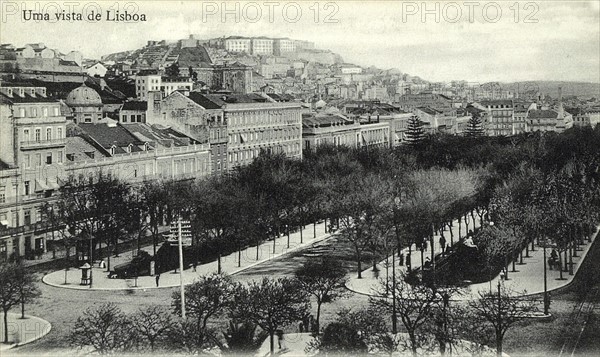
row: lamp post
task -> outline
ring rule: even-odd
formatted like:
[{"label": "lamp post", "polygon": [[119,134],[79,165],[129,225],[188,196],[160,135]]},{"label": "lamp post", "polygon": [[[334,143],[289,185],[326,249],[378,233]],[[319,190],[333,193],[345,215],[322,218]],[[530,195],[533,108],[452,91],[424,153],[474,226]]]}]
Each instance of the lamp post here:
[{"label": "lamp post", "polygon": [[542,245],[543,251],[543,268],[544,290],[544,296],[543,300],[544,304],[544,314],[547,315],[549,314],[550,299],[547,286],[547,253],[546,251],[548,244],[547,238],[544,237],[543,246]]},{"label": "lamp post", "polygon": [[396,272],[395,257],[395,247],[392,252],[392,307],[392,332],[394,335],[397,334],[397,321],[396,300],[396,275],[395,270]]},{"label": "lamp post", "polygon": [[89,285],[90,289],[92,288],[93,276],[93,241],[91,233],[90,236],[90,277]]},{"label": "lamp post", "polygon": [[184,320],[186,318],[185,303],[185,295],[183,279],[183,260],[182,237],[182,233],[181,218],[179,215],[178,220],[178,247],[179,259],[180,281],[181,307],[181,315]]}]

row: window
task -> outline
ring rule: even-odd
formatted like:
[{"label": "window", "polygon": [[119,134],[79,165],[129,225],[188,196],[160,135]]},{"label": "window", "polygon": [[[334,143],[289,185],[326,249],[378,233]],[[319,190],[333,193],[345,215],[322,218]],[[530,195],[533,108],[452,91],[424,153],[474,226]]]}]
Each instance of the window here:
[{"label": "window", "polygon": [[24,195],[27,196],[30,194],[30,181],[25,181],[24,184]]},{"label": "window", "polygon": [[60,109],[57,107],[53,108],[54,117],[55,116],[59,116],[60,114]]},{"label": "window", "polygon": [[43,117],[47,117],[48,115],[48,108],[46,107],[45,106],[42,110],[42,115]]},{"label": "window", "polygon": [[5,203],[6,201],[6,189],[3,185],[1,188],[0,186],[0,203]]},{"label": "window", "polygon": [[31,211],[29,210],[24,210],[24,225],[30,225],[31,223]]},{"label": "window", "polygon": [[46,140],[51,140],[52,138],[52,128],[47,128],[46,131]]},{"label": "window", "polygon": [[42,165],[42,161],[41,154],[39,153],[37,154],[36,155],[36,166],[40,166]]},{"label": "window", "polygon": [[20,108],[19,111],[19,117],[25,117],[25,110],[24,108]]},{"label": "window", "polygon": [[63,132],[62,128],[57,128],[57,139],[62,139],[63,137]]},{"label": "window", "polygon": [[125,113],[122,117],[122,121],[123,123],[127,123],[127,117],[128,117]]},{"label": "window", "polygon": [[30,139],[30,130],[28,129],[24,129],[23,132],[23,136],[25,141],[29,141]]},{"label": "window", "polygon": [[31,159],[29,154],[25,154],[24,157],[23,161],[25,168],[29,168],[31,165]]},{"label": "window", "polygon": [[36,117],[37,115],[37,108],[31,108],[31,117]]},{"label": "window", "polygon": [[116,148],[114,146],[110,148],[110,154],[114,156],[116,152]]},{"label": "window", "polygon": [[41,129],[37,128],[36,130],[35,128],[35,141],[39,142],[40,140],[41,142]]},{"label": "window", "polygon": [[63,161],[63,153],[64,152],[60,151],[58,153],[58,160],[57,158],[58,163],[62,163]]},{"label": "window", "polygon": [[51,163],[52,165],[52,152],[48,152],[50,153],[47,153],[46,158],[46,164],[50,165]]}]

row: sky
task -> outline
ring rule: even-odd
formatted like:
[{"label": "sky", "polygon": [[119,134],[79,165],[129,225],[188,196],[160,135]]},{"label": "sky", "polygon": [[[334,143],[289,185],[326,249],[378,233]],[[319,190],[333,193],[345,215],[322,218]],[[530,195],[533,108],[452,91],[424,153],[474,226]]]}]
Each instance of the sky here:
[{"label": "sky", "polygon": [[[471,82],[548,80],[600,82],[600,1],[427,1],[302,1],[284,2],[267,0],[254,2],[220,1],[76,1],[30,2],[2,0],[1,4],[0,41],[18,46],[40,42],[66,53],[72,50],[79,50],[88,58],[99,58],[104,54],[140,48],[149,40],[177,41],[192,34],[201,39],[235,35],[250,36],[287,37],[315,42],[317,48],[328,49],[340,54],[345,61],[363,66],[375,66],[383,69],[394,68],[430,81],[466,80]],[[145,15],[146,21],[108,21],[107,12],[113,17],[117,9],[121,15],[125,12]],[[83,21],[56,20],[56,15],[62,12],[81,14]],[[49,14],[49,21],[25,20],[29,11]],[[87,17],[94,13],[101,13],[101,21],[88,21]]]}]

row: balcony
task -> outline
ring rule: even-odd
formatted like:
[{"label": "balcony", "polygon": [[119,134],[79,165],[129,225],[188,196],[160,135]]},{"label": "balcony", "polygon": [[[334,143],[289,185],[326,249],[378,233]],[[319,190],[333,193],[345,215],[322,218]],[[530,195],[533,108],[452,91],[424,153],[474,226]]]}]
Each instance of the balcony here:
[{"label": "balcony", "polygon": [[58,139],[34,141],[21,141],[20,146],[22,150],[28,150],[48,148],[57,147],[64,147],[67,139]]}]

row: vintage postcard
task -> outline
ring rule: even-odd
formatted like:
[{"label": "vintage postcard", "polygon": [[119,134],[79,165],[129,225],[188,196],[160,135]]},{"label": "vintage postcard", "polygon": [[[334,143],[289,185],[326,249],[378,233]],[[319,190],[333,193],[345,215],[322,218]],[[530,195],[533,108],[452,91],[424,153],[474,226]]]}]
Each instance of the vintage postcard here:
[{"label": "vintage postcard", "polygon": [[0,4],[0,356],[156,355],[331,356],[600,356],[600,246],[596,240],[600,226],[600,1],[510,1],[200,0],[68,0],[52,1],[3,0]]}]

